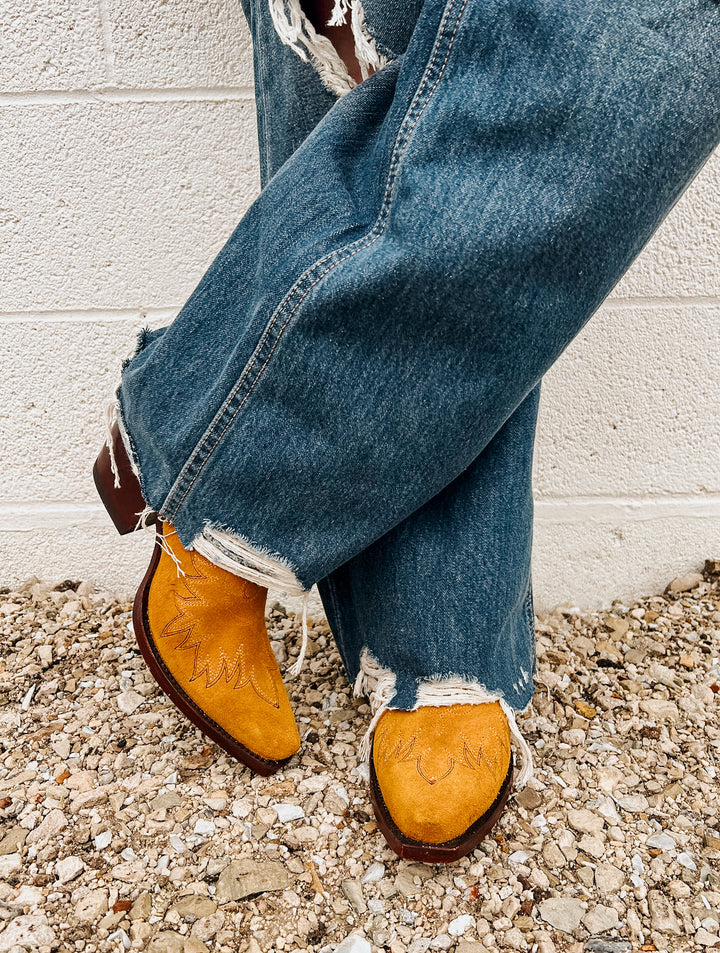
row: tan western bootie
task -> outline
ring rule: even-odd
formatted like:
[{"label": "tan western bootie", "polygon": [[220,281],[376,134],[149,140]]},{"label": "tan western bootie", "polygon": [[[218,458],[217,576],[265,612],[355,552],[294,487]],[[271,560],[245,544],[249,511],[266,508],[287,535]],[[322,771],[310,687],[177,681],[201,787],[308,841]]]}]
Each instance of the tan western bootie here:
[{"label": "tan western bootie", "polygon": [[508,721],[498,701],[485,703],[421,707],[414,711],[387,710],[379,718],[374,735],[370,763],[370,792],[379,827],[394,851],[403,857],[430,863],[453,862],[474,849],[490,830],[501,814],[512,787],[513,769]]},{"label": "tan western bootie", "polygon": [[171,525],[159,523],[152,561],[136,596],[133,613],[134,631],[142,653],[157,682],[174,703],[197,727],[234,757],[258,773],[268,775],[279,769],[300,747],[300,738],[288,697],[266,631],[264,613],[267,590],[214,565],[198,553],[184,549]]},{"label": "tan western bootie", "polygon": [[[133,613],[134,632],[143,656],[159,685],[175,704],[196,726],[233,756],[258,773],[268,775],[279,769],[298,749],[301,742],[290,704],[266,631],[264,613],[267,590],[218,567],[199,554],[184,549],[171,525],[159,523],[151,563],[135,598]],[[126,534],[144,524],[158,521],[146,506],[116,422],[94,465],[93,476],[100,496],[119,533]]]}]

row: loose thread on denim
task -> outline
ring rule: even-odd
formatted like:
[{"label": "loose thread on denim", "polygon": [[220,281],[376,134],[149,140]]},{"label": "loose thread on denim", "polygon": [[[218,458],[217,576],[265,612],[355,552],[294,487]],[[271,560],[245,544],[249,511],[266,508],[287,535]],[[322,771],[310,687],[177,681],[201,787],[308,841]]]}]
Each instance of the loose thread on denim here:
[{"label": "loose thread on denim", "polygon": [[120,488],[120,476],[115,454],[113,429],[117,426],[119,418],[119,399],[117,394],[117,390],[113,390],[112,396],[108,400],[105,409],[106,441],[105,441],[109,456],[111,471],[114,478],[114,488]]},{"label": "loose thread on denim", "polygon": [[351,0],[351,23],[355,46],[355,53],[360,67],[363,80],[384,67],[388,62],[387,57],[380,53],[374,40],[367,27],[364,10],[360,0]]},{"label": "loose thread on denim", "polygon": [[191,548],[217,566],[264,588],[279,588],[289,594],[302,597],[302,635],[299,656],[289,670],[289,675],[294,678],[300,674],[306,658],[309,639],[307,618],[310,590],[303,588],[289,562],[254,545],[248,540],[216,527],[206,525],[203,534],[194,539]]},{"label": "loose thread on denim", "polygon": [[294,596],[304,597],[307,592],[299,580],[294,566],[286,559],[255,544],[247,538],[207,523],[202,533],[194,538],[191,547],[217,566],[265,588],[276,588]]},{"label": "loose thread on denim", "polygon": [[361,666],[352,691],[356,697],[367,695],[369,699],[372,715],[371,721],[361,742],[359,753],[361,762],[368,763],[370,758],[371,742],[377,723],[384,712],[388,710],[389,703],[395,693],[396,677],[389,669],[383,668],[368,649],[364,648],[361,655]]},{"label": "loose thread on denim", "polygon": [[[139,469],[131,443],[123,421],[119,396],[120,382],[114,388],[106,404],[105,413],[106,435],[106,445],[108,450],[111,468],[114,478],[114,487],[119,488],[121,484],[114,446],[114,427],[118,430],[121,437],[132,472],[139,479]],[[147,337],[151,330],[147,327],[143,327],[139,333],[135,348],[132,354],[127,356],[122,363],[122,371],[129,365],[133,358],[143,350],[147,342]]]},{"label": "loose thread on denim", "polygon": [[[289,47],[304,61],[311,61],[325,86],[338,97],[342,97],[357,85],[332,42],[325,36],[317,33],[298,0],[268,0],[273,24],[280,40]],[[345,25],[350,15],[356,55],[360,66],[363,80],[387,64],[388,59],[378,51],[375,41],[367,28],[361,0],[335,0],[335,4],[327,25],[335,27]]]},{"label": "loose thread on denim", "polygon": [[125,449],[126,455],[132,471],[136,478],[140,481],[140,472],[136,457],[136,453],[124,424],[120,402],[118,400],[117,411],[117,427]]},{"label": "loose thread on denim", "polygon": [[530,748],[526,740],[523,736],[517,724],[515,712],[504,698],[498,697],[498,701],[507,718],[511,734],[517,744],[520,756],[521,767],[515,779],[515,785],[517,789],[522,789],[534,776],[534,769],[532,755]]},{"label": "loose thread on denim", "polygon": [[[174,562],[178,576],[185,576],[186,574],[181,565],[180,560],[175,553],[170,545],[167,541],[166,536],[178,535],[176,531],[172,529],[164,533],[161,527],[158,527],[156,534],[156,543],[167,556]],[[148,525],[146,521],[146,516],[141,528],[153,531],[155,531],[153,526]]]},{"label": "loose thread on denim", "polygon": [[292,3],[288,4],[283,0],[270,0],[270,11],[273,24],[280,40],[289,47],[304,61],[308,61],[308,56],[300,44],[303,38],[303,12],[299,3]]},{"label": "loose thread on denim", "polygon": [[289,671],[290,676],[294,678],[300,674],[306,657],[309,637],[307,620],[308,604],[310,589],[303,594],[302,601],[302,635],[301,646],[298,658]]},{"label": "loose thread on denim", "polygon": [[350,75],[344,62],[329,39],[317,33],[298,0],[269,0],[270,13],[274,27],[281,42],[289,47],[304,61],[310,60],[318,73],[324,85],[337,97],[342,97],[358,84]]},{"label": "loose thread on denim", "polygon": [[[532,755],[529,745],[518,728],[515,712],[500,694],[491,692],[479,683],[457,677],[445,678],[439,676],[419,682],[415,704],[411,710],[416,710],[422,707],[445,706],[461,704],[477,704],[498,702],[507,719],[511,735],[517,746],[520,769],[515,778],[515,788],[520,791],[534,776]],[[388,709],[395,692],[396,675],[381,665],[368,649],[364,647],[361,657],[361,665],[354,687],[354,695],[368,695],[373,716],[360,745],[360,758],[363,763],[369,762],[372,738],[379,719]]]},{"label": "loose thread on denim", "polygon": [[134,530],[146,530],[151,528],[155,529],[148,522],[151,516],[156,516],[155,510],[151,506],[146,506],[141,512],[137,514],[138,518]]},{"label": "loose thread on denim", "polygon": [[328,26],[343,26],[347,21],[347,16],[350,5],[350,0],[335,0],[333,9],[329,20],[328,21]]}]

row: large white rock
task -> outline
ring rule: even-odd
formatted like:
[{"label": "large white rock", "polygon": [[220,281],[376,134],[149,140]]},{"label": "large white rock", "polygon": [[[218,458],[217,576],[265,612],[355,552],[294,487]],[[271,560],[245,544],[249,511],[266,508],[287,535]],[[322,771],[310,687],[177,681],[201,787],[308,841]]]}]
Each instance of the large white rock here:
[{"label": "large white rock", "polygon": [[558,930],[572,934],[579,926],[587,905],[576,899],[570,898],[550,898],[538,904],[538,911],[542,919]]},{"label": "large white rock", "polygon": [[108,911],[108,890],[104,888],[98,888],[90,891],[77,902],[74,915],[77,920],[88,923],[93,923],[100,919]]},{"label": "large white rock", "polygon": [[79,858],[75,856],[70,856],[59,860],[56,864],[55,871],[59,882],[62,884],[68,883],[77,877],[85,868],[85,863]]},{"label": "large white rock", "polygon": [[449,923],[448,932],[451,936],[461,936],[471,928],[473,927],[475,922],[473,917],[469,914],[465,914],[454,919]]},{"label": "large white rock", "polygon": [[32,915],[21,916],[11,921],[0,935],[0,953],[8,953],[18,946],[27,950],[33,950],[46,946],[54,946],[56,942],[56,936],[46,917],[40,914],[30,914]]}]

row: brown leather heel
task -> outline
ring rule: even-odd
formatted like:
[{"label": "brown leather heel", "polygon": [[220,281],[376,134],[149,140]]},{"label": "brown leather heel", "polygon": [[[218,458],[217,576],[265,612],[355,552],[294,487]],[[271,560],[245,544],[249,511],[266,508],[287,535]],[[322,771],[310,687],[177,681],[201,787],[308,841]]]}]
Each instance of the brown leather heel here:
[{"label": "brown leather heel", "polygon": [[[114,456],[119,475],[119,486],[115,486],[115,477],[112,470],[110,453],[108,447],[104,445],[94,464],[93,477],[97,491],[118,532],[122,535],[128,534],[138,528],[139,515],[147,508],[142,495],[139,482],[132,469],[118,426],[114,424],[111,430]],[[147,525],[156,523],[156,514],[151,514],[146,520]]]}]

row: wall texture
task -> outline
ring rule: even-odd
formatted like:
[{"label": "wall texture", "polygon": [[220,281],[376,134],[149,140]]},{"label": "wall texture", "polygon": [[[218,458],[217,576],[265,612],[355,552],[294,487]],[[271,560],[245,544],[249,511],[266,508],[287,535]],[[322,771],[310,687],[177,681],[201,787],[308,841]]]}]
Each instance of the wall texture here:
[{"label": "wall texture", "polygon": [[[238,0],[49,0],[39,7],[24,0],[0,0],[0,394],[0,583],[8,584],[34,573],[44,579],[85,578],[104,588],[132,591],[148,557],[151,537],[117,538],[96,498],[89,470],[103,437],[102,408],[140,326],[171,321],[258,190],[250,45]],[[720,154],[716,153],[602,310],[545,378],[536,460],[536,540],[534,568],[536,602],[543,607],[567,600],[591,607],[663,588],[671,577],[720,553]]]}]

